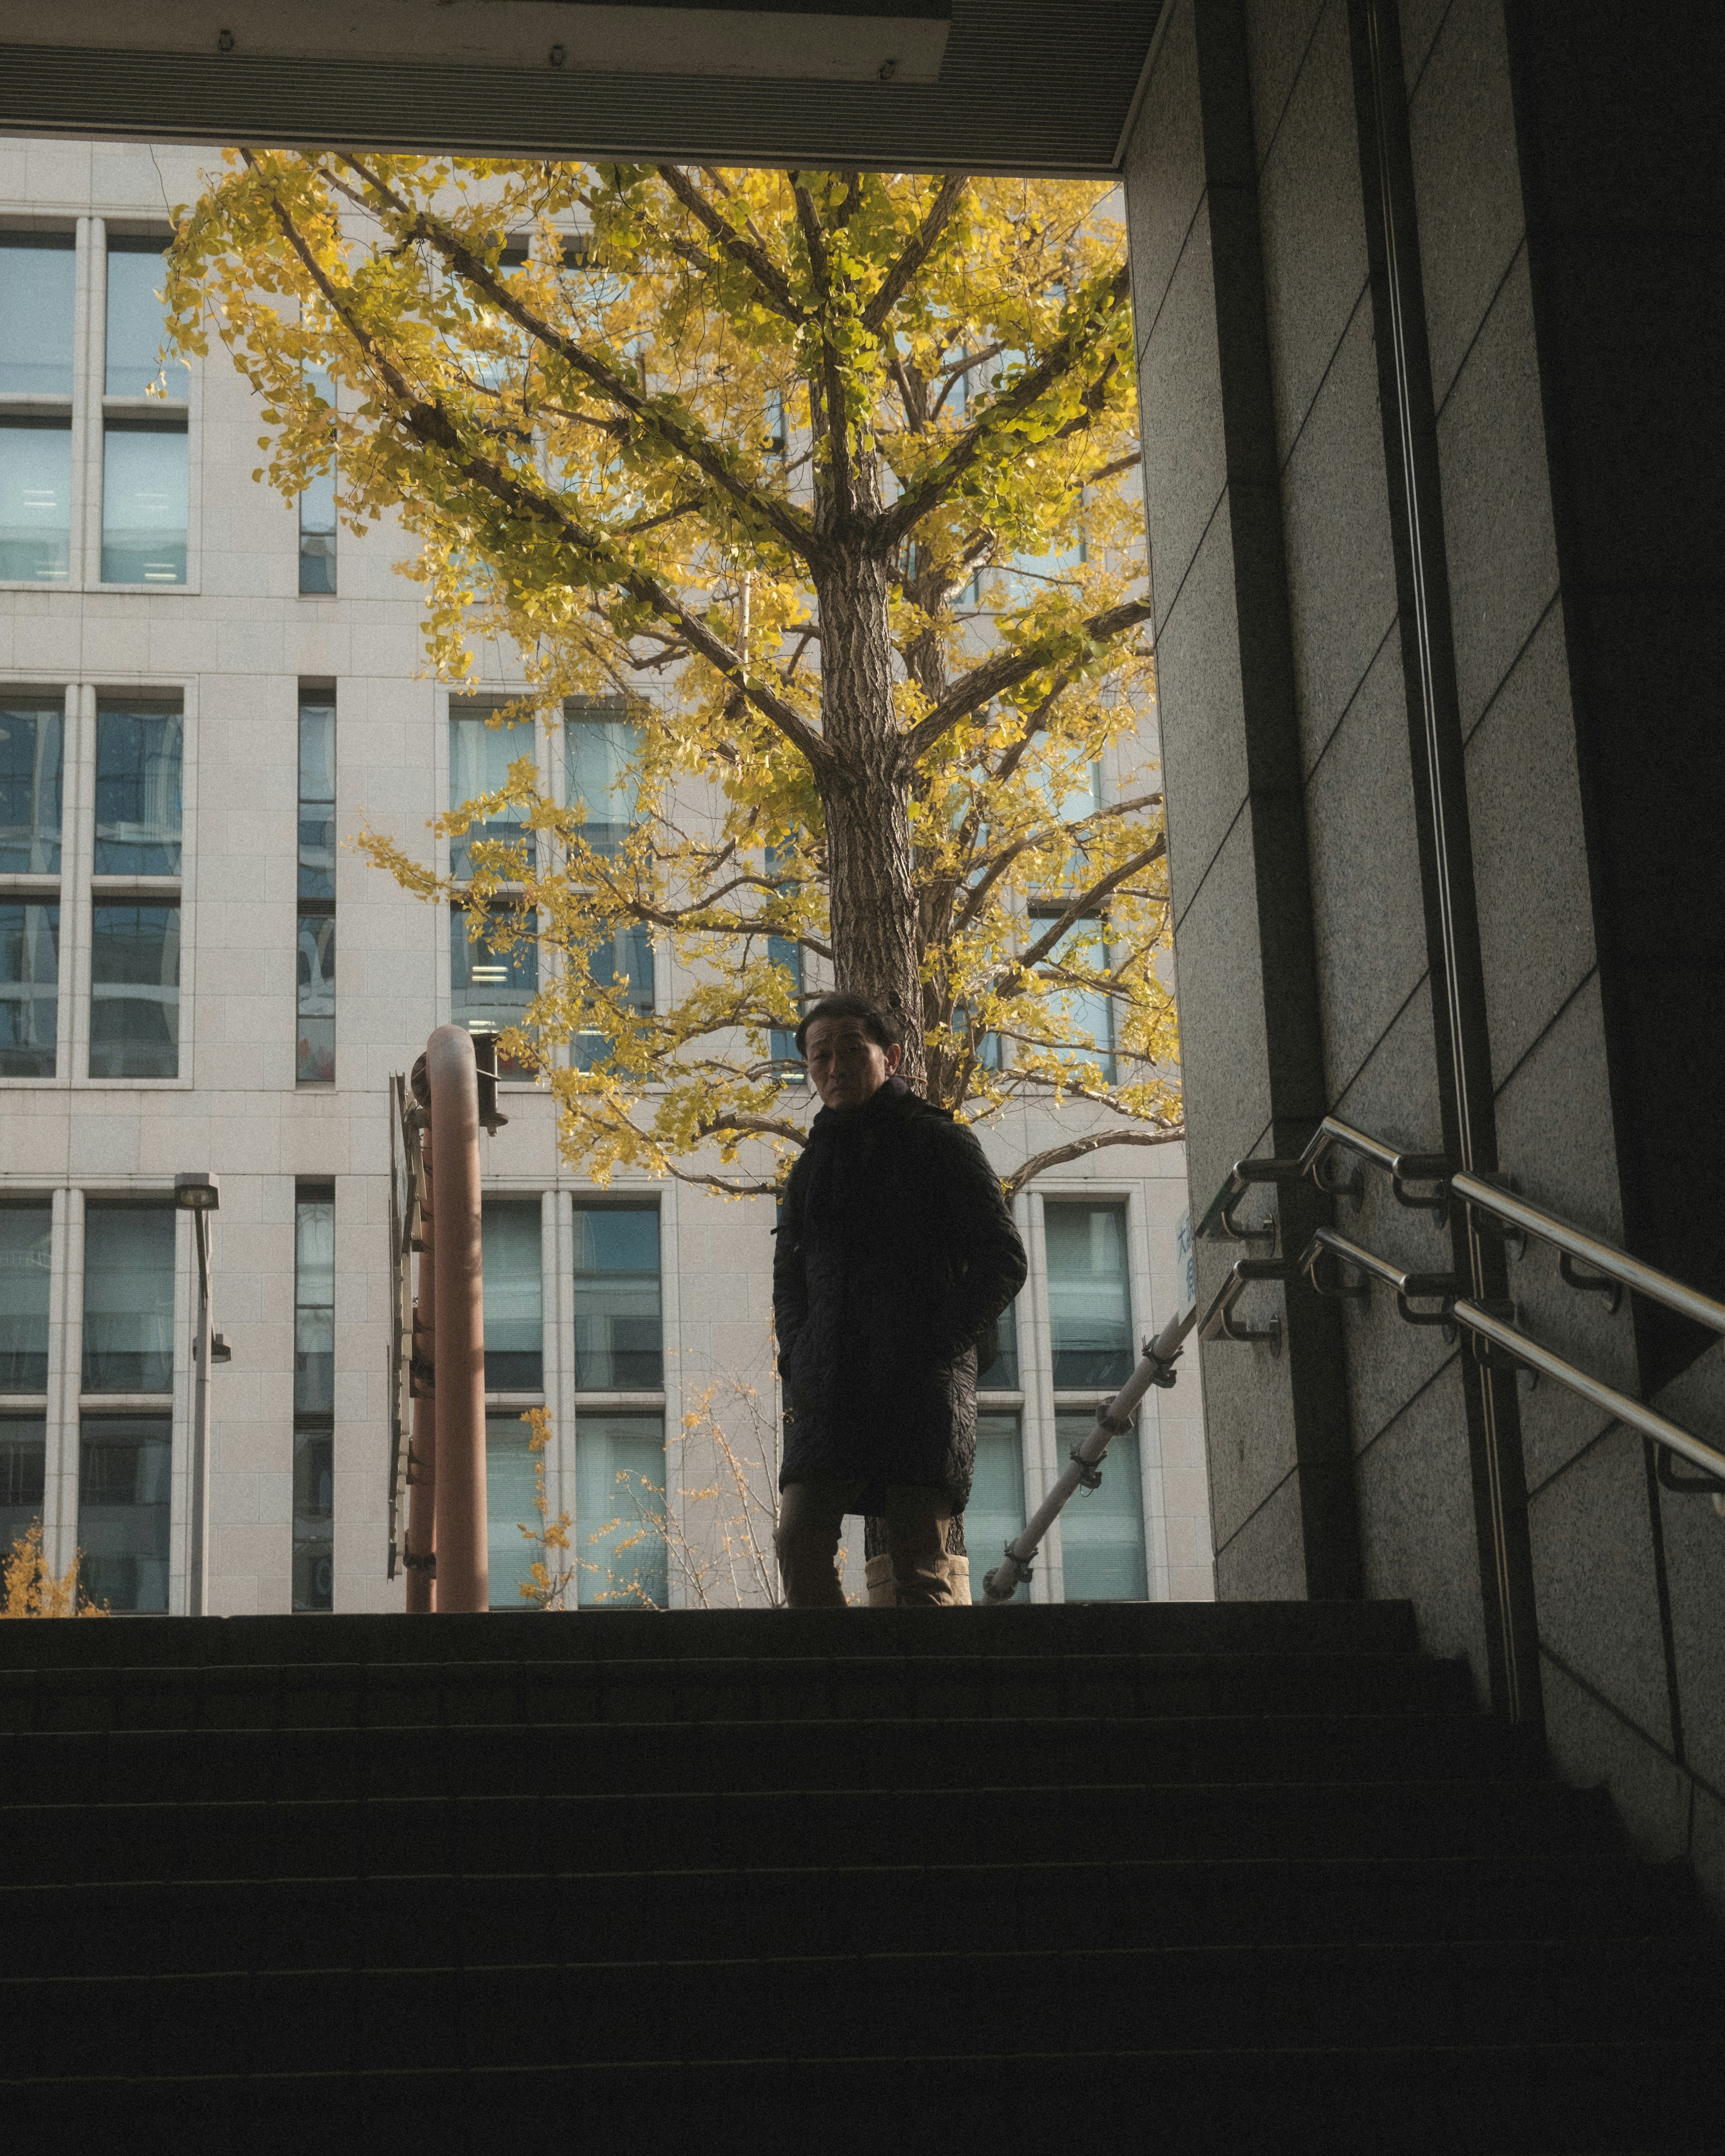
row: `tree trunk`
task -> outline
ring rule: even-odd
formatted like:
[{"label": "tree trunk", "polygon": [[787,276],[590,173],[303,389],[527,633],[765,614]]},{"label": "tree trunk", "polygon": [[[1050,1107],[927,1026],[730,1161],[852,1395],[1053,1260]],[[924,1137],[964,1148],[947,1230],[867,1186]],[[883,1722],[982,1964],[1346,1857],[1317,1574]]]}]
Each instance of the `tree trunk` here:
[{"label": "tree trunk", "polygon": [[898,766],[886,565],[860,548],[844,550],[817,586],[821,628],[823,732],[838,767],[823,786],[829,875],[831,936],[839,988],[865,995],[895,1012],[906,1029],[902,1075],[920,1091],[924,1079],[917,913],[912,876],[908,785]]}]

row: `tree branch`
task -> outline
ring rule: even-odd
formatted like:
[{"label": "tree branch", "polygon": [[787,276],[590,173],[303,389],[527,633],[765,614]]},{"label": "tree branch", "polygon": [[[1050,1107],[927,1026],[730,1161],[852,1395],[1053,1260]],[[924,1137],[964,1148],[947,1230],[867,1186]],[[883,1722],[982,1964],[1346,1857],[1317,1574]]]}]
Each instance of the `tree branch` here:
[{"label": "tree branch", "polygon": [[[1000,649],[959,681],[917,725],[901,737],[897,752],[901,769],[911,769],[919,763],[939,737],[954,724],[1049,665],[1050,654],[1048,643]],[[1085,620],[1077,626],[1094,643],[1104,644],[1151,617],[1153,610],[1148,600],[1129,601]]]},{"label": "tree branch", "polygon": [[952,172],[944,177],[916,234],[891,268],[863,311],[863,326],[877,336],[891,312],[930,256],[968,182],[969,175]]},{"label": "tree branch", "polygon": [[1114,1130],[1091,1134],[1032,1156],[1009,1177],[1003,1179],[1003,1188],[1009,1199],[1042,1172],[1108,1147],[1121,1145],[1158,1146],[1183,1142],[1186,1134],[1183,1123],[1168,1129],[1157,1131]]},{"label": "tree branch", "polygon": [[809,320],[808,312],[797,304],[788,279],[758,241],[744,239],[710,205],[678,167],[663,163],[655,168],[665,185],[721,249],[741,266],[747,270],[771,305],[773,311],[798,326]]}]

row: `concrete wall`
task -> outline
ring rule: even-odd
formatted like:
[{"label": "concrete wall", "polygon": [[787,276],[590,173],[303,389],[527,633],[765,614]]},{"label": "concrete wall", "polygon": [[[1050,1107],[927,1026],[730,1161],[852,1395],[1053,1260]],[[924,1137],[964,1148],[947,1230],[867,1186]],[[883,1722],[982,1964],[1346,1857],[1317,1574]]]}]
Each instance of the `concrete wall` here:
[{"label": "concrete wall", "polygon": [[[1614,100],[1599,22],[1493,0],[1407,0],[1378,26],[1402,62],[1391,132],[1410,190],[1403,266],[1416,318],[1415,415],[1433,447],[1424,539],[1440,647],[1435,710],[1458,778],[1451,821],[1477,917],[1446,945],[1438,901],[1417,649],[1366,61],[1366,0],[1177,0],[1163,34],[1127,164],[1195,1217],[1235,1157],[1293,1152],[1324,1110],[1405,1149],[1455,1151],[1455,1014],[1474,993],[1476,1155],[1537,1202],[1718,1292],[1718,1207],[1695,1182],[1692,1135],[1718,1147],[1720,929],[1716,857],[1691,801],[1720,799],[1718,730],[1704,711],[1697,598],[1719,590],[1717,513],[1694,462],[1719,393],[1698,291],[1718,290],[1718,176],[1673,187],[1650,150],[1666,73],[1652,39],[1633,44],[1630,95]],[[1272,1595],[1347,1573],[1337,1545],[1353,1535],[1363,1591],[1413,1598],[1430,1647],[1461,1655],[1502,1697],[1502,1630],[1520,1607],[1537,1631],[1538,1679],[1523,1686],[1566,1774],[1609,1784],[1646,1847],[1692,1854],[1720,1892],[1725,1725],[1714,1636],[1725,1576],[1725,1527],[1706,1498],[1660,1489],[1641,1444],[1553,1387],[1495,1386],[1512,1609],[1500,1615],[1481,1485],[1478,1388],[1439,1331],[1404,1326],[1384,1294],[1343,1306],[1334,1358],[1217,1342],[1203,1351],[1219,1585],[1225,1595]],[[1525,1328],[1629,1391],[1676,1387],[1696,1428],[1725,1434],[1717,1353],[1684,1374],[1699,1340],[1567,1287],[1537,1245],[1506,1276]],[[1406,1267],[1448,1267],[1451,1239],[1369,1176],[1363,1205],[1337,1201],[1337,1225]],[[1339,1426],[1353,1470],[1348,1493],[1297,1476],[1302,1423]],[[1285,1292],[1291,1347],[1304,1320],[1299,1286]],[[1285,1293],[1271,1285],[1243,1307],[1266,1319]],[[1205,1291],[1238,1250],[1209,1246]],[[1609,537],[1648,533],[1631,567]]]}]

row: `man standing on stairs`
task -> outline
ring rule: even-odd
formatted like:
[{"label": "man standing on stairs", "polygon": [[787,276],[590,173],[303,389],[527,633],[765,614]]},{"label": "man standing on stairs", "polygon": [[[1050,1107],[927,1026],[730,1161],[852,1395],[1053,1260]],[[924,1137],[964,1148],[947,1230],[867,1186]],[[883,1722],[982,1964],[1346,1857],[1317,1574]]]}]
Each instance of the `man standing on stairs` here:
[{"label": "man standing on stairs", "polygon": [[1026,1277],[1027,1260],[997,1179],[973,1134],[915,1094],[898,1075],[902,1034],[896,1019],[860,996],[840,993],[821,998],[805,1014],[794,1035],[823,1106],[785,1188],[774,1259],[774,1312],[787,1411],[777,1551],[789,1607],[845,1606],[835,1553],[846,1514],[885,1516],[898,1605],[950,1604],[955,1599],[943,1554],[948,1523],[968,1502],[974,1463],[978,1352]]}]

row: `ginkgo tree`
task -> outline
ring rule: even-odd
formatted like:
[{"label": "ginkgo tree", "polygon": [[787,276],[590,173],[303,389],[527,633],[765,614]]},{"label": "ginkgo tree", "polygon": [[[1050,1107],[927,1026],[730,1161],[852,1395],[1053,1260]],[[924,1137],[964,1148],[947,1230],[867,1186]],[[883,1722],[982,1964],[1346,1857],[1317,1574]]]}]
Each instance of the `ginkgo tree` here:
[{"label": "ginkgo tree", "polygon": [[[495,947],[536,938],[541,987],[505,1050],[542,1070],[559,1098],[565,1154],[601,1181],[622,1165],[742,1192],[770,1188],[804,1132],[792,1066],[772,1052],[814,984],[860,990],[903,1015],[906,1075],[937,1103],[978,1122],[1026,1099],[1087,1103],[1078,1132],[1016,1164],[1009,1183],[1104,1144],[1163,1142],[1180,1134],[1160,793],[1141,745],[1153,685],[1137,462],[1132,335],[1122,228],[1097,185],[1010,178],[484,161],[325,151],[237,150],[177,222],[167,287],[171,337],[187,352],[220,338],[263,401],[266,479],[289,498],[334,466],[341,519],[355,532],[393,515],[418,544],[403,568],[424,586],[429,660],[443,679],[470,682],[485,639],[519,652],[516,706],[551,726],[598,698],[629,714],[626,807],[539,786],[531,757],[443,827],[485,829],[442,881],[398,834],[365,833],[370,857],[425,898],[459,901]],[[630,928],[673,962],[655,1009],[614,957]],[[1117,781],[1102,803],[1091,775],[1106,760]]]}]

